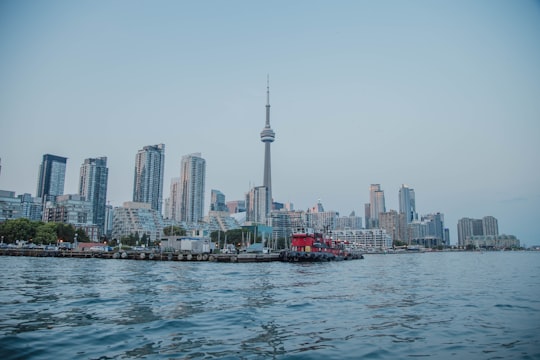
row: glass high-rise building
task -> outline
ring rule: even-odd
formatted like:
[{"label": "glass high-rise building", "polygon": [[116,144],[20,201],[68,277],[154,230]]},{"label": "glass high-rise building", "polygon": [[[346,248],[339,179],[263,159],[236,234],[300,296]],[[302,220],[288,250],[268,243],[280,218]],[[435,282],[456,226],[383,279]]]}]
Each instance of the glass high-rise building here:
[{"label": "glass high-rise building", "polygon": [[201,157],[201,153],[192,153],[182,157],[181,166],[179,198],[178,204],[179,208],[178,214],[179,220],[191,224],[196,223],[203,220],[204,208],[205,179],[206,161]]},{"label": "glass high-rise building", "polygon": [[268,219],[267,216],[267,212],[268,206],[267,202],[269,198],[268,195],[268,188],[265,186],[258,186],[252,188],[249,193],[246,194],[246,204],[247,208],[246,221],[252,222],[260,224],[266,224]]},{"label": "glass high-rise building", "polygon": [[165,144],[157,144],[159,145],[147,146],[137,152],[135,163],[134,185],[133,194],[133,202],[147,203],[151,205],[151,209],[155,210],[161,214],[162,206],[163,185],[165,154]]},{"label": "glass high-rise building", "polygon": [[213,211],[218,211],[222,212],[224,211],[228,211],[228,207],[226,206],[225,199],[225,195],[220,191],[212,188],[211,193],[211,197],[210,210]]},{"label": "glass high-rise building", "polygon": [[107,185],[108,179],[107,157],[100,157],[98,158],[91,158],[85,159],[80,169],[79,186],[79,195],[83,196],[86,200],[92,204],[92,223],[98,226],[100,235],[105,234],[106,212]]},{"label": "glass high-rise building", "polygon": [[399,190],[399,212],[406,215],[406,222],[409,223],[417,219],[417,215],[415,205],[415,196],[414,189],[410,188],[406,185],[402,184],[401,188]]},{"label": "glass high-rise building", "polygon": [[63,195],[64,187],[67,158],[49,154],[45,154],[39,169],[39,174],[37,190],[37,197],[42,199],[42,201],[47,201],[52,200],[59,195]]},{"label": "glass high-rise building", "polygon": [[371,213],[370,216],[372,224],[371,228],[379,228],[379,214],[386,212],[385,205],[384,191],[380,189],[380,184],[371,184],[370,189],[370,209]]}]

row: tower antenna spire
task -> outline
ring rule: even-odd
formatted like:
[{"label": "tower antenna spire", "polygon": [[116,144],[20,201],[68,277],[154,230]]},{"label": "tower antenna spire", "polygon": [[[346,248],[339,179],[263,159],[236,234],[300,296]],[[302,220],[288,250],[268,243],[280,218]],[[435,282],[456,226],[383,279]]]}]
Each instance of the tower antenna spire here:
[{"label": "tower antenna spire", "polygon": [[269,91],[269,74],[267,74],[267,95],[266,114],[266,121],[265,126],[268,128],[270,128],[270,110]]}]

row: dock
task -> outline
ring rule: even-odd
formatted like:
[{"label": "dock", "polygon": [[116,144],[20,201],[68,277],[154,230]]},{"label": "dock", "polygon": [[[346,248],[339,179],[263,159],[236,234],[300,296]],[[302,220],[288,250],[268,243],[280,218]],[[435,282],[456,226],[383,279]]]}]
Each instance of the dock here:
[{"label": "dock", "polygon": [[191,261],[200,262],[204,261],[215,262],[243,263],[264,262],[281,261],[280,254],[276,253],[260,254],[262,253],[247,253],[231,254],[217,253],[189,254],[166,252],[138,251],[129,250],[123,251],[83,251],[61,250],[28,249],[20,248],[11,248],[9,249],[0,249],[0,256],[50,257],[73,258],[95,258],[125,260],[152,261]]}]

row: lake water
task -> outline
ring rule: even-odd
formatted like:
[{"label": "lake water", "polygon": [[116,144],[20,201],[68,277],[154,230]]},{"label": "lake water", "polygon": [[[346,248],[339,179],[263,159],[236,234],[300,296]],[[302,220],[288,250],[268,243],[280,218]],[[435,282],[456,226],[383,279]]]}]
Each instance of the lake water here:
[{"label": "lake water", "polygon": [[356,359],[432,358],[437,359],[540,359],[540,252],[515,252],[455,253],[446,252],[394,255],[366,255],[364,260],[310,264],[260,263],[161,262],[125,260],[13,257],[0,257],[0,354],[2,359]]}]

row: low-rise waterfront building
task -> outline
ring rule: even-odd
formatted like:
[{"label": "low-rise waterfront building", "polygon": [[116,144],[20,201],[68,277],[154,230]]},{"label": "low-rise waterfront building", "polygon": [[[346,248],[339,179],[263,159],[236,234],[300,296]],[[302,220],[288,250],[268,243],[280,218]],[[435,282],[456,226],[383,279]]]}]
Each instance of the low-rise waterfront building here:
[{"label": "low-rise waterfront building", "polygon": [[77,194],[67,194],[65,195],[60,195],[55,197],[55,201],[46,201],[43,212],[42,221],[47,222],[52,222],[69,224],[73,225],[76,229],[81,229],[86,232],[89,239],[94,242],[99,241],[101,233],[98,225],[93,223],[93,206],[92,202],[86,201],[84,197]]},{"label": "low-rise waterfront building", "polygon": [[208,224],[208,231],[216,231],[218,230],[224,232],[231,230],[240,228],[240,226],[234,217],[231,217],[228,211],[210,211],[208,215],[204,220],[205,223]]},{"label": "low-rise waterfront building", "polygon": [[13,191],[0,190],[0,222],[4,222],[2,221],[17,219],[22,217],[22,211],[21,200],[15,196],[15,192]]},{"label": "low-rise waterfront building", "polygon": [[80,224],[83,225],[92,224],[92,212],[93,210],[91,202],[86,201],[84,197],[76,194],[69,194],[65,195],[56,196],[55,201],[47,201],[44,208],[42,221],[47,222],[58,222],[76,225]]},{"label": "low-rise waterfront building", "polygon": [[464,244],[466,246],[472,246],[475,248],[495,249],[516,248],[520,248],[520,241],[513,235],[506,235],[482,235],[470,236],[465,239]]},{"label": "low-rise waterfront building", "polygon": [[117,207],[114,209],[113,222],[113,227],[111,237],[114,239],[120,239],[125,236],[129,236],[138,233],[141,237],[145,234],[152,241],[158,240],[162,237],[163,231],[163,220],[159,211],[152,209],[151,204],[149,203],[133,202],[125,202],[122,207]]},{"label": "low-rise waterfront building", "polygon": [[33,197],[29,193],[25,193],[17,196],[21,202],[22,217],[28,219],[32,221],[41,221],[42,218],[43,206],[41,199]]},{"label": "low-rise waterfront building", "polygon": [[498,222],[496,218],[492,216],[486,216],[481,219],[465,218],[461,218],[458,222],[457,226],[458,238],[458,247],[464,247],[469,244],[466,240],[467,238],[475,236],[492,235],[499,235],[498,226]]},{"label": "low-rise waterfront building", "polygon": [[336,219],[334,227],[337,231],[337,229],[343,230],[348,229],[362,229],[362,217],[356,216],[355,212],[353,210],[349,216],[343,216],[336,218]]},{"label": "low-rise waterfront building", "polygon": [[355,230],[333,230],[330,235],[331,235],[333,239],[347,242],[358,248],[366,250],[384,250],[392,247],[392,238],[384,229],[357,229]]}]

